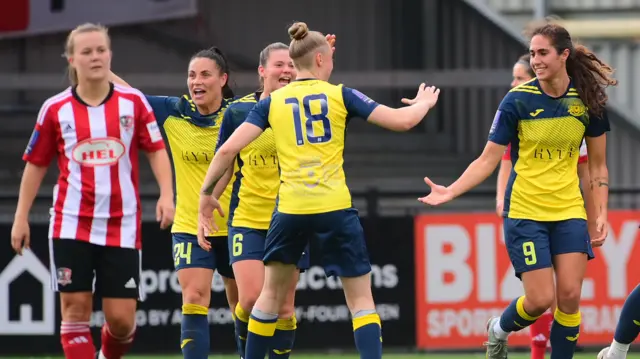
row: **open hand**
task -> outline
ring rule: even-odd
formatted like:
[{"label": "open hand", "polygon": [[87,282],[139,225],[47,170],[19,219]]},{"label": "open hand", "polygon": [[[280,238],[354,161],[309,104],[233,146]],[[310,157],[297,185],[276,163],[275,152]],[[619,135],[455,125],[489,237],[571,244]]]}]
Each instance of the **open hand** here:
[{"label": "open hand", "polygon": [[424,197],[418,198],[420,202],[434,206],[435,206],[451,201],[454,197],[453,192],[447,187],[442,186],[438,185],[433,182],[427,177],[425,177],[424,180],[427,185],[431,188],[430,194]]},{"label": "open hand", "polygon": [[428,104],[431,109],[437,102],[439,96],[440,90],[434,86],[427,87],[423,82],[419,87],[418,91],[416,95],[413,99],[409,99],[405,98],[401,99],[401,102],[408,105],[412,105],[423,102]]}]

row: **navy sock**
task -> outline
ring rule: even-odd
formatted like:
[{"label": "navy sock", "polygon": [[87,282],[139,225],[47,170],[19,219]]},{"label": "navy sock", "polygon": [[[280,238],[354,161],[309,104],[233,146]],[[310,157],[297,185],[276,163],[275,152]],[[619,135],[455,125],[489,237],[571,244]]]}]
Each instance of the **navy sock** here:
[{"label": "navy sock", "polygon": [[506,332],[515,332],[523,329],[535,322],[539,318],[529,315],[524,308],[524,295],[511,302],[507,308],[504,311],[500,318],[500,327]]},{"label": "navy sock", "polygon": [[382,358],[382,346],[381,323],[379,315],[373,310],[363,310],[353,314],[353,328],[356,347],[360,355],[360,359],[378,359]]},{"label": "navy sock", "polygon": [[250,314],[243,309],[238,302],[235,309],[235,319],[236,341],[238,353],[242,358],[245,358],[245,351],[248,332],[248,325]]},{"label": "navy sock", "polygon": [[581,316],[580,312],[573,314],[567,314],[562,312],[557,308],[554,314],[554,321],[551,328],[550,339],[550,343],[552,348],[551,355],[551,359],[562,359],[573,358],[578,338],[581,320]]},{"label": "navy sock", "polygon": [[278,319],[276,323],[276,328],[269,354],[269,359],[288,359],[293,348],[297,326],[297,321],[295,316],[287,319]]},{"label": "navy sock", "polygon": [[267,352],[272,345],[272,341],[276,328],[276,324],[278,315],[276,314],[265,313],[255,308],[254,308],[251,313],[248,325],[248,330],[247,341],[245,351],[245,359],[264,359]]},{"label": "navy sock", "polygon": [[200,305],[192,304],[184,304],[182,308],[181,337],[181,344],[180,344],[184,359],[207,359],[210,348],[208,314],[208,308]]},{"label": "navy sock", "polygon": [[631,344],[637,337],[640,332],[640,285],[638,285],[629,295],[625,301],[620,316],[616,329],[614,337],[615,341],[622,344]]}]

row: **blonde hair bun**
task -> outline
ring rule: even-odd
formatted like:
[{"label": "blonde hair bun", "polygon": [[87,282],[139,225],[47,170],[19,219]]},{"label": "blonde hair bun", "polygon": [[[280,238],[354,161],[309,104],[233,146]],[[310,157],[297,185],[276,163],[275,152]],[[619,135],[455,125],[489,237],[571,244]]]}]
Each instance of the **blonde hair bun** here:
[{"label": "blonde hair bun", "polygon": [[307,24],[303,22],[297,22],[290,26],[288,30],[289,35],[292,40],[302,40],[308,35],[309,31]]}]

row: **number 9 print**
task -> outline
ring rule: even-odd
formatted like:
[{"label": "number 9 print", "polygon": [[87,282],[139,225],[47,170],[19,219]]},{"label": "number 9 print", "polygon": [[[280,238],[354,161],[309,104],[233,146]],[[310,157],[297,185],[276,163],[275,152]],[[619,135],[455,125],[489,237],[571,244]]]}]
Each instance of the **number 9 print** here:
[{"label": "number 9 print", "polygon": [[523,253],[525,257],[525,264],[529,266],[537,264],[537,260],[534,243],[531,241],[527,241],[529,242],[524,242],[522,246],[523,250]]}]

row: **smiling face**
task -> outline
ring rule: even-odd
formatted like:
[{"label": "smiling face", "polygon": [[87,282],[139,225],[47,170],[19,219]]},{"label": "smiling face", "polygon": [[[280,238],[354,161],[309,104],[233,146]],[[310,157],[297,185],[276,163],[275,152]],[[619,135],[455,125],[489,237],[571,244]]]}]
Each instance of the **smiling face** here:
[{"label": "smiling face", "polygon": [[214,60],[203,57],[196,57],[190,62],[188,70],[188,87],[190,95],[196,105],[206,107],[217,99],[222,97],[222,88],[226,84],[228,76],[226,73],[221,73],[220,68]]},{"label": "smiling face", "polygon": [[108,35],[103,31],[92,31],[82,32],[75,34],[70,38],[68,58],[70,66],[74,68],[77,74],[78,81],[100,81],[107,80],[111,70],[111,53]]},{"label": "smiling face", "polygon": [[265,92],[271,92],[288,85],[291,81],[295,79],[297,74],[292,61],[289,55],[288,49],[280,49],[276,50],[270,50],[265,66],[259,66],[258,71],[260,76],[264,83],[264,88]]},{"label": "smiling face", "polygon": [[532,37],[530,44],[530,55],[531,57],[530,64],[536,75],[539,80],[546,81],[550,80],[556,77],[560,72],[566,68],[566,62],[569,55],[569,50],[565,49],[559,53],[553,45],[549,37],[539,34]]}]

